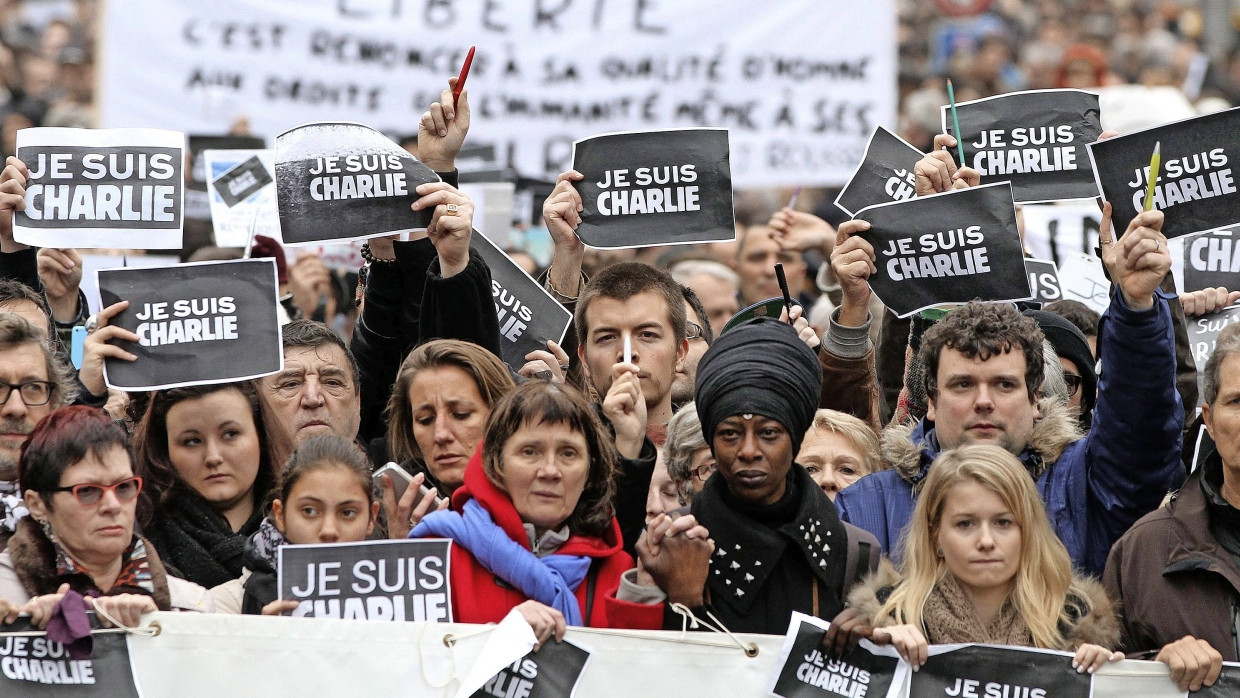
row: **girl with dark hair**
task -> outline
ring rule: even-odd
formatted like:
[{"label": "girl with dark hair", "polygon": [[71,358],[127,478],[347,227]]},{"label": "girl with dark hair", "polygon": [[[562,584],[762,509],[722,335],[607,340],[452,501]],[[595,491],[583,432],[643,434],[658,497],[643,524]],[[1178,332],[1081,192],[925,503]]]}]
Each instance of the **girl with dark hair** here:
[{"label": "girl with dark hair", "polygon": [[103,412],[86,406],[69,406],[52,412],[37,424],[22,449],[19,466],[22,495],[31,515],[21,520],[7,550],[0,554],[0,616],[10,620],[18,613],[28,613],[36,627],[45,628],[54,608],[70,590],[84,596],[88,605],[130,626],[137,626],[142,613],[175,609],[209,611],[212,605],[205,589],[169,574],[151,543],[134,532],[137,502],[145,482],[134,474],[127,435]]},{"label": "girl with dark hair", "polygon": [[374,497],[369,459],[354,443],[333,434],[311,436],[298,445],[285,465],[267,517],[246,545],[244,557],[245,571],[241,577],[211,589],[217,612],[274,615],[295,609],[298,601],[277,600],[277,549],[284,544],[300,545],[359,542],[365,540],[374,530],[380,504]]},{"label": "girl with dark hair", "polygon": [[133,437],[139,472],[146,481],[152,506],[142,517],[143,530],[169,564],[188,579],[209,588],[240,577],[246,539],[256,531],[263,517],[262,506],[275,484],[277,470],[288,452],[286,432],[274,422],[252,382],[240,382],[158,391],[136,428]]}]

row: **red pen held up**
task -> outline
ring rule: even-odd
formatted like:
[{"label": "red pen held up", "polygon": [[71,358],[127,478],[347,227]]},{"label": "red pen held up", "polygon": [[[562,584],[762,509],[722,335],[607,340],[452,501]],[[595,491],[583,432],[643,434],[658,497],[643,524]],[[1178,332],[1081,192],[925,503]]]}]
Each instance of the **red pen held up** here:
[{"label": "red pen held up", "polygon": [[453,104],[455,109],[461,93],[464,88],[472,63],[474,57],[476,46],[471,46],[467,54],[455,85],[453,89]]}]

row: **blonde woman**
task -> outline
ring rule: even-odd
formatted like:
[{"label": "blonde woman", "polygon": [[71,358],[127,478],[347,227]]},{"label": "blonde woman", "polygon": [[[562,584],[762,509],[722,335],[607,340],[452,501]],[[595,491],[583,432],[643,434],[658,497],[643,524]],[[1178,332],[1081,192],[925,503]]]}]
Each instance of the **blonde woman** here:
[{"label": "blonde woman", "polygon": [[984,643],[1034,647],[1076,652],[1074,667],[1080,672],[1092,672],[1124,655],[1110,650],[1119,643],[1119,627],[1101,584],[1073,575],[1068,552],[1052,530],[1032,477],[1013,455],[994,445],[968,445],[943,453],[931,467],[908,531],[903,566],[899,575],[887,564],[848,596],[849,605],[873,621],[872,642],[894,645],[915,670],[927,661],[927,644]]}]

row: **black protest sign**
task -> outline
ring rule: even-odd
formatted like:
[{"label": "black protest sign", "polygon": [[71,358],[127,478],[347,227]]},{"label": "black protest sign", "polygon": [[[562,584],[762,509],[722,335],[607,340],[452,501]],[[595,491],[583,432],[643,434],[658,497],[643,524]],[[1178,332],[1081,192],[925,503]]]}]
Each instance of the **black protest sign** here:
[{"label": "black protest sign", "polygon": [[140,343],[118,342],[121,347],[139,357],[134,362],[105,358],[105,375],[108,386],[124,390],[148,390],[249,379],[277,372],[284,366],[277,306],[276,270],[273,259],[257,259],[185,264],[167,267],[105,269],[98,272],[98,285],[103,308],[125,299],[130,306],[111,321],[139,335]]},{"label": "black protest sign", "polygon": [[1087,698],[1091,695],[1091,674],[1077,672],[1072,666],[1073,656],[1069,654],[1004,647],[972,645],[959,649],[931,655],[919,671],[912,674],[910,698],[990,698],[994,697],[1017,698]]},{"label": "black protest sign", "polygon": [[827,630],[819,625],[801,621],[791,646],[775,680],[771,693],[788,698],[854,698],[858,696],[886,696],[894,678],[899,658],[874,654],[861,645],[841,658],[826,657],[820,650],[820,644]]},{"label": "black protest sign", "polygon": [[472,694],[472,698],[570,698],[590,656],[588,651],[568,641],[557,642],[551,641],[545,643],[539,651],[530,653],[500,671]]},{"label": "black protest sign", "polygon": [[546,350],[547,339],[562,344],[564,335],[572,319],[572,314],[549,294],[540,284],[482,234],[474,230],[471,239],[471,247],[479,253],[491,271],[493,296],[500,327],[502,359],[514,371],[518,371],[526,362],[524,356],[535,350]]},{"label": "black protest sign", "polygon": [[278,578],[279,598],[296,600],[302,602],[292,615],[321,618],[394,621],[448,622],[452,620],[450,581],[450,541],[443,539],[376,541],[356,543],[281,546],[278,553]]},{"label": "black protest sign", "polygon": [[37,246],[92,248],[111,247],[153,249],[180,248],[183,223],[183,135],[177,132],[149,129],[94,130],[55,128],[37,128],[18,131],[17,154],[29,168],[25,195],[26,209],[14,213],[13,224],[16,241]]},{"label": "black protest sign", "polygon": [[1240,157],[1240,107],[1153,128],[1091,144],[1090,151],[1097,181],[1105,199],[1113,204],[1115,226],[1121,231],[1135,215],[1142,211],[1146,194],[1151,156],[1157,144],[1160,149],[1160,169],[1156,181],[1152,207],[1164,213],[1163,234],[1169,238],[1228,227],[1240,222],[1240,199],[1232,166]]},{"label": "black protest sign", "polygon": [[878,271],[869,278],[871,287],[888,308],[902,318],[936,304],[967,302],[974,299],[989,301],[1025,300],[1030,294],[1010,185],[1004,182],[866,208],[855,217],[870,222],[871,228],[860,235],[874,247]]},{"label": "black protest sign", "polygon": [[435,173],[381,133],[363,125],[348,123],[315,123],[297,127],[278,135],[275,144],[276,194],[283,242],[287,245],[300,245],[332,240],[360,239],[428,227],[434,210],[411,211],[411,204],[419,198],[414,189],[421,184],[440,181]]},{"label": "black protest sign", "polygon": [[621,248],[734,240],[735,230],[727,129],[675,129],[671,130],[604,134],[574,142],[573,167],[585,177],[574,184],[584,204],[577,234],[586,245],[602,248]]},{"label": "black protest sign", "polygon": [[0,631],[0,694],[8,698],[94,696],[139,697],[133,676],[125,633],[113,631],[96,631],[92,633],[91,653],[89,659],[71,659],[61,643],[50,640],[30,625],[28,617],[21,617]]},{"label": "black protest sign", "polygon": [[1213,352],[1219,335],[1226,327],[1240,320],[1240,306],[1232,306],[1211,314],[1197,317],[1187,318],[1188,341],[1198,373],[1200,383],[1204,376],[1204,371],[1206,363]]},{"label": "black protest sign", "polygon": [[1183,255],[1181,270],[1181,288],[1185,293],[1210,288],[1223,287],[1234,289],[1240,287],[1240,238],[1235,237],[1233,229],[1210,232],[1183,240]]},{"label": "black protest sign", "polygon": [[895,134],[880,126],[875,129],[869,141],[863,159],[844,188],[836,198],[835,205],[851,216],[862,209],[875,204],[911,199],[915,193],[914,167],[924,154]]},{"label": "black protest sign", "polygon": [[1029,278],[1029,285],[1032,292],[1030,300],[1039,303],[1049,303],[1063,298],[1063,293],[1059,281],[1059,275],[1055,263],[1051,261],[1031,259],[1024,259],[1026,272]]},{"label": "black protest sign", "polygon": [[942,107],[943,130],[957,137],[963,148],[965,164],[979,171],[984,182],[1011,181],[1015,200],[1019,202],[1037,202],[1096,197],[1098,192],[1089,163],[1087,147],[1101,135],[1099,99],[1096,94],[1070,89],[1057,89],[1010,93],[957,104],[960,134],[956,133],[949,105]]},{"label": "black protest sign", "polygon": [[274,181],[270,173],[260,160],[258,156],[254,155],[226,172],[212,182],[212,185],[228,207],[231,208]]},{"label": "black protest sign", "polygon": [[1202,688],[1192,694],[1198,698],[1233,698],[1240,695],[1240,664],[1229,662],[1225,662],[1222,667],[1222,671],[1213,686]]}]

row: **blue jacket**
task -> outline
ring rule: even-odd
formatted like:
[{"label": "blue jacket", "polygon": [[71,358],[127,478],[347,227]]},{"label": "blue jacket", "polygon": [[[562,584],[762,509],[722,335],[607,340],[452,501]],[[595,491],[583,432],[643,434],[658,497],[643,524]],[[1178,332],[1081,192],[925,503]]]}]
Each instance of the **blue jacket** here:
[{"label": "blue jacket", "polygon": [[[1067,548],[1076,569],[1100,577],[1112,545],[1138,518],[1157,508],[1183,468],[1179,461],[1184,412],[1176,388],[1176,365],[1172,322],[1166,295],[1157,292],[1153,309],[1138,311],[1127,308],[1116,288],[1100,324],[1098,346],[1103,368],[1091,431],[1083,437],[1071,427],[1072,418],[1061,406],[1043,404],[1043,412],[1020,459],[1033,475],[1054,529]],[[921,484],[940,449],[932,422],[924,419],[912,428],[890,427],[883,434],[883,454],[892,469],[870,474],[838,493],[835,501],[842,519],[871,532],[897,563],[902,556],[900,536],[911,518]]]}]

